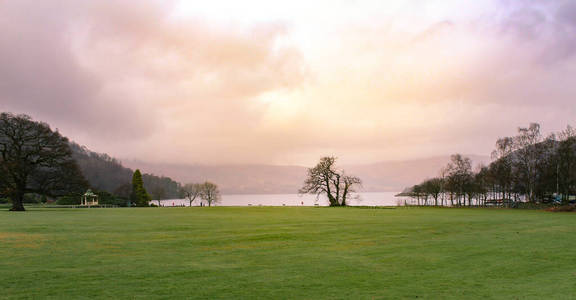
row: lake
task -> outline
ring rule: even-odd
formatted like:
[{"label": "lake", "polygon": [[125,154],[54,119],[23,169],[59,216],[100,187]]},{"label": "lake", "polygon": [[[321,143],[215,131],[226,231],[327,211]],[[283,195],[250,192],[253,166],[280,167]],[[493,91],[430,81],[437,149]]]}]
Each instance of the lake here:
[{"label": "lake", "polygon": [[[313,206],[317,204],[321,206],[328,206],[328,201],[324,195],[318,199],[313,195],[283,194],[238,194],[234,195],[231,194],[227,195],[221,195],[222,199],[216,206],[308,206]],[[347,201],[350,206],[397,206],[399,202],[403,203],[403,197],[393,197],[399,192],[373,192],[369,193],[360,193],[354,194],[355,198],[352,198]],[[162,206],[189,206],[188,200],[184,199],[170,199],[160,201]],[[196,200],[191,204],[194,206],[199,206],[200,202]],[[158,200],[153,200],[151,203],[158,204]]]}]

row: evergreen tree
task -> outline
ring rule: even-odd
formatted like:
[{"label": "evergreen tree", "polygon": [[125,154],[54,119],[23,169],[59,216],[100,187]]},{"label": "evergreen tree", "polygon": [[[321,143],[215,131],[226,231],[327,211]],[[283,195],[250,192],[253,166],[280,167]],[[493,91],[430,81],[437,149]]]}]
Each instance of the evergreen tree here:
[{"label": "evergreen tree", "polygon": [[138,206],[148,206],[151,199],[150,195],[146,191],[143,184],[142,174],[138,168],[133,174],[132,183],[132,191],[130,197],[131,202]]}]

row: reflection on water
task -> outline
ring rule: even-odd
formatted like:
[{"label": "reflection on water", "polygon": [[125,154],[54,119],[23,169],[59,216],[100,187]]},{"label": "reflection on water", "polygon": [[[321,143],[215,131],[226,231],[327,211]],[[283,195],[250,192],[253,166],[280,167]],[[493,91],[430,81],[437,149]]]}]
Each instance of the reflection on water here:
[{"label": "reflection on water", "polygon": [[[313,195],[281,194],[255,194],[253,195],[222,195],[222,200],[216,205],[219,206],[298,206],[313,206],[316,204],[322,206],[328,206],[328,201],[324,196],[318,199]],[[362,193],[356,194],[354,198],[347,200],[348,204],[354,206],[397,206],[399,202],[403,203],[403,198],[394,196],[398,192],[375,192],[373,193]],[[173,199],[169,200],[161,200],[161,206],[189,206],[188,200],[184,199]],[[196,199],[191,206],[199,206],[200,202]],[[158,204],[158,200],[153,200],[153,204]]]}]

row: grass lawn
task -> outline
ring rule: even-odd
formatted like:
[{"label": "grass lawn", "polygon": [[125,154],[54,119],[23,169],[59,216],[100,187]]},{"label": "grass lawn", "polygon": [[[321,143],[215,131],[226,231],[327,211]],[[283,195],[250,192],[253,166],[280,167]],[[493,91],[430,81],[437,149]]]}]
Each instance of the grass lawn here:
[{"label": "grass lawn", "polygon": [[298,298],[317,299],[440,298],[568,299],[576,297],[576,214],[523,210],[406,208],[384,209],[290,207],[215,207],[207,208],[39,209],[32,209],[24,213],[0,212],[0,298],[161,298],[252,299],[256,298],[289,299]]}]

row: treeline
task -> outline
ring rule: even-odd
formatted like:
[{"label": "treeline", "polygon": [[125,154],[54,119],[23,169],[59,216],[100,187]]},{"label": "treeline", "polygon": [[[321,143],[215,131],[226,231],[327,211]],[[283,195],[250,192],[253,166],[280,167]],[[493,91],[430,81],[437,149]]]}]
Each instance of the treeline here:
[{"label": "treeline", "polygon": [[[125,199],[129,199],[132,189],[132,181],[133,171],[123,166],[120,161],[105,154],[97,153],[75,143],[71,142],[70,147],[72,151],[73,158],[77,161],[79,167],[91,187],[98,191],[99,195],[109,198],[115,196]],[[153,200],[164,199],[175,199],[183,197],[180,183],[177,182],[168,177],[152,175],[153,174],[143,174],[142,177],[144,187],[148,192]]]},{"label": "treeline", "polygon": [[576,193],[576,130],[569,126],[563,131],[543,137],[540,131],[540,124],[532,123],[527,127],[518,129],[517,135],[498,139],[495,144],[495,148],[492,154],[492,162],[487,166],[482,165],[473,171],[471,160],[459,154],[451,155],[451,161],[440,172],[440,177],[428,179],[419,184],[412,187],[400,194],[412,198],[405,204],[441,206],[497,206],[516,207],[523,204],[552,203],[565,204],[573,200]]}]

